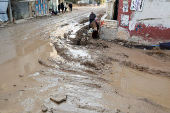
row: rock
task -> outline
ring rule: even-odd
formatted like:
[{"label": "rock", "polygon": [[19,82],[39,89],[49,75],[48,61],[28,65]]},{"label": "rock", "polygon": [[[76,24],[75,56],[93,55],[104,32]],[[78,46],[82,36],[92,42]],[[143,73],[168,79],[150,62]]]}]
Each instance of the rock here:
[{"label": "rock", "polygon": [[19,77],[24,77],[24,75],[19,75]]},{"label": "rock", "polygon": [[18,90],[21,91],[26,91],[24,90]]},{"label": "rock", "polygon": [[67,38],[67,33],[64,33],[64,38]]},{"label": "rock", "polygon": [[61,39],[61,36],[58,36],[59,39]]},{"label": "rock", "polygon": [[16,85],[12,85],[15,87],[16,87]]},{"label": "rock", "polygon": [[56,95],[51,95],[50,100],[51,100],[59,104],[60,103],[67,100],[67,95],[65,94],[54,94]]},{"label": "rock", "polygon": [[48,110],[48,108],[44,105],[41,106],[42,112],[47,112]]},{"label": "rock", "polygon": [[132,107],[129,105],[128,108],[129,109]]},{"label": "rock", "polygon": [[120,113],[122,111],[118,109],[117,109],[116,113]]},{"label": "rock", "polygon": [[69,30],[68,35],[71,35],[71,31],[70,32]]}]

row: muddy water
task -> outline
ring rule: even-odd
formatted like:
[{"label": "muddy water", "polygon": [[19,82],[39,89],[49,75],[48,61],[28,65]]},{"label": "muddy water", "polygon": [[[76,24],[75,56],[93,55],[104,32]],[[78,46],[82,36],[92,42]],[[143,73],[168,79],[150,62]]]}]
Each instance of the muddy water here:
[{"label": "muddy water", "polygon": [[[0,73],[1,77],[0,82],[0,112],[6,113],[23,112],[27,112],[31,111],[36,112],[41,112],[41,104],[44,99],[49,99],[50,94],[52,94],[57,89],[58,81],[58,77],[45,76],[40,73],[35,71],[46,68],[38,63],[38,59],[42,59],[45,60],[50,57],[55,58],[58,56],[56,50],[54,50],[50,41],[55,41],[52,39],[57,37],[55,36],[63,36],[64,33],[70,31],[68,30],[73,30],[72,34],[74,39],[75,33],[82,25],[76,25],[78,21],[85,16],[89,15],[89,11],[85,10],[81,11],[77,11],[76,13],[70,14],[66,14],[65,16],[61,16],[57,18],[55,17],[47,20],[43,20],[32,23],[25,25],[19,25],[5,29],[2,29],[0,37],[1,41],[0,42]],[[61,26],[68,22],[70,25]],[[45,40],[49,38],[49,34],[51,40]],[[70,51],[73,53],[76,51]],[[75,52],[80,52],[79,50]]]},{"label": "muddy water", "polygon": [[[57,53],[53,46],[52,45],[49,40],[43,41],[45,40],[31,39],[27,39],[23,41],[22,40],[22,44],[15,44],[15,43],[8,45],[5,49],[1,49],[0,53],[0,73],[1,77],[0,82],[0,112],[5,113],[10,113],[15,112],[15,113],[23,111],[24,112],[30,111],[36,108],[39,108],[34,111],[38,111],[40,107],[36,105],[35,101],[41,101],[43,100],[39,98],[46,96],[47,95],[42,96],[41,92],[44,92],[52,87],[53,87],[57,86],[58,82],[58,78],[44,77],[38,72],[40,69],[44,69],[44,66],[43,66],[38,63],[38,59],[42,59],[46,61],[49,57],[53,58],[57,57]],[[6,104],[1,104],[4,103]]]},{"label": "muddy water", "polygon": [[17,85],[22,83],[21,79],[19,79],[23,77],[19,77],[20,75],[26,77],[31,74],[42,68],[44,68],[37,62],[39,58],[40,59],[46,59],[49,57],[54,56],[52,55],[56,53],[53,52],[53,49],[49,42],[50,41],[36,40],[26,40],[21,44],[17,44],[19,45],[12,44],[8,45],[4,48],[0,50],[0,73],[1,77],[0,81],[1,85],[0,84],[1,90],[1,94],[3,94],[6,92],[12,91],[14,86],[13,86],[14,84]]},{"label": "muddy water", "polygon": [[128,92],[137,96],[143,99],[146,98],[166,108],[170,108],[170,80],[164,77],[159,76],[157,75],[153,75],[138,71],[129,68],[121,67],[116,63],[115,62],[112,68],[113,74],[107,75],[109,74],[104,75],[106,78],[106,76],[111,80],[112,80],[111,84],[120,88],[124,92]]},{"label": "muddy water", "polygon": [[[88,113],[95,113],[90,109],[96,109],[100,110],[97,106],[113,109],[119,108],[124,111],[132,113],[140,113],[143,111],[135,112],[140,108],[135,105],[136,100],[146,100],[146,98],[159,105],[150,106],[150,103],[143,103],[147,106],[140,105],[150,110],[144,110],[146,113],[160,113],[159,110],[156,111],[154,110],[161,106],[166,108],[170,108],[170,81],[165,78],[136,71],[132,69],[121,67],[118,64],[114,63],[112,69],[113,73],[111,74],[106,73],[103,77],[113,82],[110,82],[113,91],[116,86],[116,92],[109,92],[110,90],[106,93],[100,90],[101,87],[105,87],[101,90],[105,90],[109,87],[103,81],[99,81],[96,78],[100,76],[89,75],[89,77],[86,72],[85,75],[79,73],[63,72],[63,70],[52,69],[46,68],[38,63],[38,59],[42,59],[46,61],[48,57],[55,58],[59,57],[56,51],[52,46],[52,42],[56,41],[57,36],[63,36],[64,33],[73,30],[72,34],[69,38],[75,38],[75,32],[84,25],[77,26],[75,21],[68,21],[72,24],[66,25],[61,27],[61,24],[56,24],[50,27],[56,26],[54,31],[52,30],[50,34],[50,38],[51,40],[29,39],[29,33],[26,35],[21,33],[19,38],[23,38],[23,41],[18,40],[0,49],[0,72],[1,77],[0,82],[0,103],[6,103],[0,105],[0,108],[4,111],[11,112],[11,113],[20,111],[31,112],[29,111],[37,112],[41,112],[41,105],[46,102],[47,105],[57,109],[69,112],[73,111]],[[50,101],[49,98],[51,94],[56,93],[56,91],[62,91],[66,90],[69,96],[67,101],[59,105]],[[72,55],[76,58],[79,56],[83,57],[88,56],[84,50],[78,48],[75,50],[71,48],[68,54]],[[50,29],[48,28],[41,28],[37,30],[44,30],[42,33],[36,34],[32,37],[34,38],[40,34],[43,35]],[[45,73],[43,76],[40,72],[35,72],[41,69],[45,69]],[[133,110],[129,109],[124,103],[133,105]],[[76,105],[84,109],[79,111],[78,111]],[[63,77],[67,82],[59,84],[59,82],[63,81]],[[70,65],[74,68],[72,69],[76,68],[76,65]],[[19,78],[19,75],[24,76]],[[9,101],[4,100],[7,98]],[[62,25],[65,25],[64,21]],[[73,104],[75,101],[75,105]],[[142,102],[139,104],[143,104]],[[103,101],[106,100],[107,102]]]}]

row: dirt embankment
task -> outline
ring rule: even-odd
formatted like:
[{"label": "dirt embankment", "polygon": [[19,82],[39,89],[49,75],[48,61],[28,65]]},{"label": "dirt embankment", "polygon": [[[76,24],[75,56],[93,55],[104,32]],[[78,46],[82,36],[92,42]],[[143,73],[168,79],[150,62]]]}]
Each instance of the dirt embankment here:
[{"label": "dirt embankment", "polygon": [[[117,39],[116,39],[112,41],[107,41],[107,39],[104,43],[107,45],[111,45],[109,46],[112,47],[107,50],[114,53],[110,54],[110,56],[111,56],[115,59],[112,61],[120,63],[118,64],[124,66],[125,66],[136,70],[144,72],[155,75],[159,75],[165,77],[170,78],[170,71],[166,69],[165,71],[164,67],[163,69],[161,65],[167,66],[168,69],[168,63],[170,60],[170,54],[168,50],[160,50],[159,48],[155,47],[153,47],[145,45],[141,45],[140,43],[128,41]],[[134,61],[134,59],[137,59],[137,57],[141,58],[138,56],[133,56],[134,53],[138,54],[139,53],[142,55],[146,56],[145,59],[141,65],[140,60],[141,59]],[[150,59],[153,59],[153,61],[160,62],[162,62],[163,63],[159,65],[161,66],[154,67],[154,63],[156,62],[152,62],[149,64],[146,63],[150,61]],[[120,53],[119,49],[125,52],[123,53],[124,52]],[[126,49],[123,50],[124,46]],[[115,44],[116,44],[116,48],[115,49]],[[129,51],[129,53],[128,55],[128,52],[125,51]],[[117,46],[117,44],[119,45],[121,46]],[[113,50],[116,49],[117,49],[116,51]],[[130,54],[131,53],[132,51],[132,54]],[[128,48],[130,49],[127,49]],[[137,51],[139,52],[136,52]],[[143,60],[143,57],[142,58]]]},{"label": "dirt embankment", "polygon": [[[131,45],[135,42],[123,42],[119,41],[115,42],[109,42],[105,40],[97,39],[92,39],[90,35],[83,35],[88,29],[88,24],[76,32],[76,38],[69,38],[73,31],[68,31],[70,32],[64,34],[64,38],[59,36],[53,44],[60,58],[48,58],[48,62],[41,60],[38,61],[43,65],[51,68],[55,71],[41,71],[40,73],[44,75],[53,75],[58,78],[59,82],[61,82],[61,89],[58,89],[57,92],[68,92],[64,96],[64,100],[68,103],[72,105],[77,109],[86,110],[93,112],[120,113],[124,110],[106,108],[99,105],[93,104],[97,101],[105,104],[108,102],[102,98],[95,92],[102,92],[102,94],[110,94],[114,101],[115,100],[118,98],[122,98],[127,101],[124,102],[127,103],[129,97],[124,97],[123,93],[115,88],[116,89],[111,89],[109,86],[112,81],[101,76],[102,75],[106,74],[106,72],[113,73],[112,67],[115,62],[121,67],[124,66],[125,68],[128,67],[140,71],[147,73],[159,75],[170,78],[170,72],[162,69],[156,69],[152,68],[148,65],[141,64],[133,60],[134,56],[130,54],[134,52],[137,54],[139,53],[147,55],[149,58],[154,56],[150,52],[148,56],[148,52],[152,51],[134,51],[138,49],[132,48],[128,48],[125,46],[123,47],[118,45],[124,45],[124,43]],[[141,100],[135,100],[138,104],[132,108],[130,104],[124,105],[129,109],[124,111],[126,111],[136,108],[139,109],[139,112],[143,112],[139,106],[142,105],[138,103],[140,101],[144,101],[148,104],[153,106],[158,105],[153,102],[147,99],[143,99]],[[53,112],[58,110],[58,109],[51,107],[48,102],[46,104],[47,108]],[[117,98],[113,99],[114,95]],[[123,105],[122,103],[119,105]],[[58,98],[61,100],[63,99]],[[162,111],[162,107],[161,108]]]},{"label": "dirt embankment", "polygon": [[[131,51],[136,50],[134,47],[134,45],[139,45],[138,47],[141,49],[145,48],[147,49],[154,49],[149,47],[151,46],[142,46],[138,43],[134,42],[130,42],[122,40],[117,40],[119,39],[110,42],[99,39],[95,40],[91,38],[91,35],[83,35],[83,33],[86,33],[88,29],[88,25],[87,25],[78,30],[76,34],[76,38],[74,38],[70,39],[73,47],[78,45],[80,49],[81,48],[84,48],[89,51],[91,57],[89,58],[81,57],[75,58],[72,54],[68,54],[69,52],[68,46],[67,48],[65,45],[65,44],[58,43],[54,43],[56,49],[59,54],[65,59],[69,61],[72,61],[80,63],[80,65],[83,65],[91,69],[93,69],[94,74],[99,72],[102,73],[105,65],[107,64],[111,64],[111,62],[117,62],[120,64],[118,65],[124,66],[140,71],[155,75],[159,75],[165,77],[170,78],[170,71],[165,70],[160,68],[160,69],[151,68],[149,65],[144,65],[137,62],[133,62],[132,56],[131,58],[130,56],[125,53],[121,53],[117,51],[114,51],[114,45],[117,44],[121,45],[122,46],[130,48]],[[170,55],[164,52],[166,52],[167,51],[159,50],[154,50],[156,49],[152,50],[143,50],[142,52],[147,55],[151,57],[159,58],[160,59],[165,61],[163,62],[169,62],[170,60]],[[113,51],[113,54],[108,56],[108,55],[101,51],[112,51]],[[97,50],[99,50],[100,52],[100,54],[93,52]],[[66,35],[68,36],[72,33],[70,32]],[[90,70],[91,73],[92,70]]]}]

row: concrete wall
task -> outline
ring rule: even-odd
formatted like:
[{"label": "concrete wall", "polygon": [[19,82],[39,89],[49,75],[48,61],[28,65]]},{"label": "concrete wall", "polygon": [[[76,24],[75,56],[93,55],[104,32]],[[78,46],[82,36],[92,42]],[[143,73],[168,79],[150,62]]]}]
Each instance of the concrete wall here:
[{"label": "concrete wall", "polygon": [[101,39],[105,39],[112,40],[116,38],[117,32],[117,22],[118,21],[114,20],[107,19],[109,15],[107,14],[105,14],[101,19],[100,23],[101,27],[100,28],[100,37]]},{"label": "concrete wall", "polygon": [[[159,42],[166,42],[170,41],[170,0],[144,0],[142,10],[140,11],[141,10],[134,11],[136,10],[130,10],[131,6],[131,1],[133,0],[125,0],[129,2],[125,6],[125,2],[122,0],[119,1],[118,18],[119,24],[118,34],[118,38],[125,38],[125,36],[127,40],[132,40],[148,44],[156,44]],[[126,10],[126,13],[123,9],[128,5],[128,10]]]},{"label": "concrete wall", "polygon": [[29,2],[18,2],[12,1],[12,5],[14,10],[15,10],[15,19],[21,19],[29,17]]}]

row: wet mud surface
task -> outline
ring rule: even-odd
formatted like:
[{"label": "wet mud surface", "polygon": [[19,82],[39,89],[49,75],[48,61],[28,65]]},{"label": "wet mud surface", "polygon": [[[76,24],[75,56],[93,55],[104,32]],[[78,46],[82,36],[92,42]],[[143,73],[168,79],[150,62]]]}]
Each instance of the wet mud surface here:
[{"label": "wet mud surface", "polygon": [[[16,113],[20,112],[25,113],[39,113],[43,112],[52,113],[170,113],[170,75],[169,70],[170,66],[167,51],[160,51],[166,54],[160,54],[164,57],[157,57],[156,50],[152,51],[148,50],[141,50],[124,47],[119,43],[119,44],[99,39],[92,39],[90,35],[83,35],[83,33],[88,31],[88,26],[86,20],[91,10],[86,8],[85,9],[81,8],[75,12],[78,13],[84,12],[84,15],[80,16],[70,16],[74,14],[65,14],[67,21],[63,20],[59,20],[61,24],[53,24],[57,22],[50,19],[49,21],[49,25],[44,24],[39,26],[37,39],[33,39],[35,35],[31,35],[20,31],[13,37],[19,37],[12,43],[11,39],[5,41],[7,44],[8,51],[3,51],[2,55],[6,56],[15,53],[15,55],[2,60],[0,66],[1,71],[0,92],[1,90],[0,99],[0,112],[5,113]],[[93,8],[93,10],[99,18],[105,11],[104,7]],[[34,29],[30,29],[29,33],[35,34]],[[47,27],[42,31],[41,27],[45,26]],[[29,39],[25,39],[26,36]]]}]

